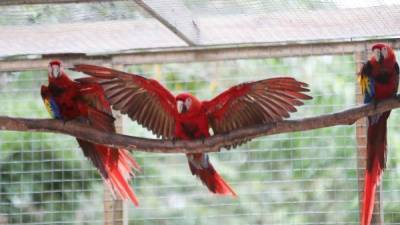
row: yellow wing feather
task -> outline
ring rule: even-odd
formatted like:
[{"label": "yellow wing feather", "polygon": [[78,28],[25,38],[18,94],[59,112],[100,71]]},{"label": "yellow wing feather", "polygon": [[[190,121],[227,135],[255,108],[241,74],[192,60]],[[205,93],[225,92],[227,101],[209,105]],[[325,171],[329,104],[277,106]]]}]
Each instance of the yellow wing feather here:
[{"label": "yellow wing feather", "polygon": [[50,101],[48,99],[44,99],[44,104],[46,109],[52,118],[55,118],[54,112],[52,110]]},{"label": "yellow wing feather", "polygon": [[371,93],[370,87],[369,83],[370,84],[368,76],[366,76],[362,74],[358,76],[358,80],[361,90],[362,94],[364,95],[366,93]]}]

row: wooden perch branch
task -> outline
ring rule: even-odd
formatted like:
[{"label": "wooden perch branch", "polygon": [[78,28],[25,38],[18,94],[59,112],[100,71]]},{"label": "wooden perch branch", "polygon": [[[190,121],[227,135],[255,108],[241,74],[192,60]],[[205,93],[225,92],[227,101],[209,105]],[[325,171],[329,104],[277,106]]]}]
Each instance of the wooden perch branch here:
[{"label": "wooden perch branch", "polygon": [[295,120],[286,120],[274,123],[250,127],[236,130],[226,134],[216,135],[212,137],[205,139],[204,144],[202,140],[190,141],[178,141],[151,139],[101,132],[82,124],[72,121],[65,124],[61,121],[49,119],[33,119],[15,118],[0,116],[0,130],[24,131],[39,132],[53,132],[67,134],[96,143],[127,148],[127,149],[148,152],[171,153],[215,152],[226,146],[244,139],[252,139],[257,137],[275,134],[308,130],[334,126],[339,125],[351,125],[357,120],[363,117],[383,112],[392,109],[400,107],[400,96],[395,97],[381,102],[376,105],[370,104],[356,107],[339,112],[313,117]]}]

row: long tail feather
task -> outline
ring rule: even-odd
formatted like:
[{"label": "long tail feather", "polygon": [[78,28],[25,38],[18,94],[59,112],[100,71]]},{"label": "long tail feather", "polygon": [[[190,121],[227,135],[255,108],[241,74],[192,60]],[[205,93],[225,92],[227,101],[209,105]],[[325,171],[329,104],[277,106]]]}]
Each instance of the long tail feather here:
[{"label": "long tail feather", "polygon": [[234,191],[224,180],[217,172],[209,161],[207,156],[206,158],[204,154],[193,154],[195,158],[189,158],[189,166],[193,175],[196,175],[201,180],[203,184],[207,186],[210,191],[216,194],[225,195],[231,195],[237,198],[237,194]]},{"label": "long tail feather", "polygon": [[102,145],[98,145],[78,139],[77,140],[84,152],[85,156],[89,158],[90,160],[100,173],[105,183],[106,183],[114,197],[118,197],[124,200],[129,199],[138,207],[138,201],[136,196],[133,190],[129,184],[129,180],[135,175],[133,170],[142,171],[132,156],[130,156],[128,151],[123,149],[116,150]]},{"label": "long tail feather", "polygon": [[381,177],[382,171],[379,167],[378,162],[376,159],[372,171],[365,170],[365,177],[364,192],[363,199],[362,220],[361,224],[364,225],[369,225],[371,222],[374,207],[375,197],[376,188],[379,182]]},{"label": "long tail feather", "polygon": [[387,121],[390,112],[386,112],[382,114],[370,117],[369,118],[368,134],[367,153],[367,167],[365,173],[364,193],[363,198],[363,204],[361,222],[362,225],[370,225],[372,217],[374,207],[376,187],[377,187],[381,179],[382,174],[385,167],[386,155],[386,143]]},{"label": "long tail feather", "polygon": [[108,174],[110,183],[111,183],[112,187],[110,190],[114,191],[121,199],[130,199],[138,207],[139,203],[135,194],[129,184],[129,181],[134,174],[133,169],[138,171],[142,171],[134,159],[129,154],[126,150],[120,149],[118,153],[114,150],[111,154],[118,154],[116,159],[111,159],[114,161],[110,161],[108,166],[109,168]]}]

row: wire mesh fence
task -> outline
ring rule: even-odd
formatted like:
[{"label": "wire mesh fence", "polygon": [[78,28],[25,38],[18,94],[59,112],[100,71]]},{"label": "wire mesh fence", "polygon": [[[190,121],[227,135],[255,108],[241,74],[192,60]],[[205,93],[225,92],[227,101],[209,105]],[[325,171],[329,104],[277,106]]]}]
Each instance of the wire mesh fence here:
[{"label": "wire mesh fence", "polygon": [[[230,224],[357,224],[358,211],[357,202],[358,197],[356,169],[355,134],[353,127],[339,127],[299,133],[276,135],[257,139],[235,150],[211,155],[215,166],[238,193],[238,199],[211,196],[189,172],[184,155],[163,155],[147,158],[147,154],[136,156],[143,159],[144,174],[137,180],[139,193],[144,189],[146,194],[141,194],[141,208],[129,210],[130,218],[138,224],[215,224],[223,222]],[[243,60],[203,63],[192,63],[188,65],[177,64],[131,67],[129,71],[141,71],[151,74],[177,93],[184,91],[189,91],[204,99],[208,99],[232,85],[249,80],[261,79],[278,75],[291,75],[310,84],[314,100],[306,103],[293,117],[309,116],[335,111],[355,104],[355,65],[351,55],[255,60]],[[160,193],[162,198],[151,196],[152,189]],[[147,171],[148,166],[160,165],[159,169]],[[132,134],[136,131],[128,128],[128,132]]]},{"label": "wire mesh fence", "polygon": [[[214,166],[238,194],[238,198],[214,196],[191,174],[184,154],[159,154],[133,153],[144,170],[131,182],[142,204],[137,209],[130,203],[122,204],[111,199],[94,167],[85,159],[74,138],[59,134],[0,131],[0,224],[236,224],[359,224],[359,176],[357,151],[362,146],[356,141],[366,135],[357,132],[356,126],[339,126],[310,131],[276,135],[258,138],[234,150],[210,154]],[[65,54],[69,57],[80,56],[87,59],[94,56],[112,65],[114,56],[126,64],[135,57],[134,53],[147,50],[141,62],[149,62],[155,57],[158,62],[174,61],[174,54],[152,55],[147,53],[168,52],[168,48],[174,49],[171,53],[201,58],[201,54],[196,55],[196,45],[204,51],[223,46],[222,50],[208,53],[224,55],[223,48],[237,46],[246,54],[246,47],[263,46],[279,47],[282,43],[288,44],[301,56],[301,44],[308,43],[309,49],[323,49],[322,42],[358,40],[398,37],[399,30],[400,6],[398,0],[334,1],[273,1],[179,0],[175,1],[160,1],[151,8],[153,12],[131,1],[94,2],[86,3],[17,5],[0,1],[0,58],[7,63],[19,58],[28,58],[46,54]],[[231,86],[241,82],[281,75],[290,75],[309,84],[314,99],[306,102],[291,118],[299,118],[333,112],[357,105],[355,77],[357,62],[353,55],[344,53],[335,55],[256,59],[188,63],[154,64],[127,66],[123,69],[157,79],[175,93],[188,91],[203,99],[209,99]],[[41,84],[47,83],[46,67],[43,71],[0,73],[0,115],[42,118],[48,118],[39,93]],[[397,146],[399,146],[399,113],[394,109],[389,120],[389,143],[388,165],[383,177],[382,201],[385,224],[400,224],[400,188]],[[153,137],[150,133],[126,117],[122,117],[123,131],[129,135]],[[159,15],[172,24],[173,30],[153,15]],[[195,45],[194,51],[185,52],[188,45]],[[337,53],[343,46],[333,50],[333,45],[325,47]],[[70,72],[75,78],[83,75]],[[122,53],[133,53],[130,58]],[[174,29],[183,32],[179,36]]]},{"label": "wire mesh fence", "polygon": [[[310,131],[276,135],[259,138],[234,150],[210,154],[211,160],[215,167],[238,194],[238,198],[214,196],[190,173],[185,156],[181,154],[163,154],[133,153],[144,170],[131,182],[140,200],[140,208],[128,203],[128,224],[331,224],[358,224],[359,211],[358,202],[356,135],[355,126],[339,126]],[[0,224],[104,224],[103,184],[97,173],[84,157],[74,139],[65,135],[41,133],[0,132]],[[334,55],[285,58],[255,59],[194,63],[127,66],[125,70],[142,74],[159,80],[176,94],[187,90],[202,99],[209,99],[234,84],[281,75],[290,75],[309,84],[314,99],[306,102],[292,117],[298,118],[332,112],[356,105],[356,64],[353,55]],[[48,118],[39,94],[40,84],[46,83],[47,76],[45,71],[28,71],[0,74],[0,115]],[[399,145],[399,115],[395,109],[390,116],[388,167],[383,178],[383,200],[385,224],[400,224],[398,166],[399,157],[395,147]],[[150,133],[123,116],[124,132],[131,135],[151,137]],[[70,72],[75,78],[82,75]]]},{"label": "wire mesh fence", "polygon": [[[0,132],[0,174],[0,224],[54,224],[73,223],[90,224],[94,221],[102,221],[99,213],[98,217],[90,216],[92,212],[101,209],[91,207],[95,205],[102,205],[102,188],[91,184],[99,183],[100,179],[93,167],[84,160],[73,138],[68,136],[40,133],[34,133]],[[42,118],[48,118],[47,112],[43,109],[39,88],[47,80],[46,71],[30,71],[19,73],[5,73],[1,74],[0,103],[0,115]],[[97,193],[101,197],[92,197]]]}]

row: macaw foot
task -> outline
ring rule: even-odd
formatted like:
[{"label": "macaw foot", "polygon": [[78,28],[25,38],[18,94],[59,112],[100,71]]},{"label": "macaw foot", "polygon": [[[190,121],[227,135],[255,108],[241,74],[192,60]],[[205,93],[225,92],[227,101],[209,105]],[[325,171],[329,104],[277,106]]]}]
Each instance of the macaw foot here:
[{"label": "macaw foot", "polygon": [[63,122],[64,127],[68,121],[71,121],[71,119],[64,119],[62,120]]},{"label": "macaw foot", "polygon": [[179,140],[175,137],[174,136],[171,140],[173,144],[174,145],[175,145],[177,140]]},{"label": "macaw foot", "polygon": [[374,108],[374,110],[376,110],[378,105],[380,101],[375,99],[372,99],[370,102],[370,104],[373,104]]},{"label": "macaw foot", "polygon": [[201,135],[197,138],[200,139],[202,144],[206,144],[205,143],[206,136],[202,135]]},{"label": "macaw foot", "polygon": [[376,110],[379,102],[381,102],[377,100],[373,100],[374,108],[374,110]]},{"label": "macaw foot", "polygon": [[379,104],[383,101],[385,100],[378,100],[374,99],[372,102],[374,105],[374,109],[376,110]]}]

